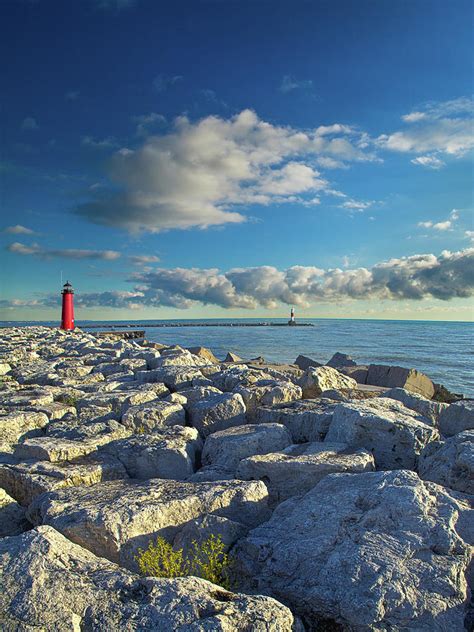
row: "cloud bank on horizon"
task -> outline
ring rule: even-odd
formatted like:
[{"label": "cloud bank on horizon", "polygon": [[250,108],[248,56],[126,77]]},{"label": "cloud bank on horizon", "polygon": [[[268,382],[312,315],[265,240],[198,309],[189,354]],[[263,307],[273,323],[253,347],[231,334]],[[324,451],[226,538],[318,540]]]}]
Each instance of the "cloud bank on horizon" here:
[{"label": "cloud bank on horizon", "polygon": [[[285,270],[279,270],[271,265],[249,268],[235,268],[223,273],[216,269],[179,268],[171,269],[147,269],[133,274],[128,280],[135,284],[132,291],[110,291],[94,293],[79,293],[75,301],[82,307],[106,307],[136,309],[165,306],[181,309],[188,309],[197,304],[218,306],[227,309],[231,308],[254,309],[258,308],[273,309],[282,304],[307,307],[316,302],[334,302],[344,300],[386,299],[418,301],[427,298],[433,298],[445,301],[455,298],[468,298],[474,294],[474,247],[457,252],[444,251],[439,256],[424,254],[390,260],[376,264],[372,268],[342,269],[324,269],[306,266],[293,266]],[[51,295],[42,299],[33,301],[32,306],[53,306],[58,304],[58,295]],[[1,301],[0,307],[18,307],[17,301]]]}]

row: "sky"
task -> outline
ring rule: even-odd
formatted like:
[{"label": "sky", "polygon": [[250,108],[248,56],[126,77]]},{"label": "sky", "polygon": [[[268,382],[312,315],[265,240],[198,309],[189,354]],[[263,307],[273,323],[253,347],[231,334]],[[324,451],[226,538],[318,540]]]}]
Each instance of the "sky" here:
[{"label": "sky", "polygon": [[75,288],[76,320],[241,317],[286,317],[294,305],[297,317],[315,317],[474,320],[473,123],[473,4],[466,0],[398,0],[284,0],[173,0],[3,0],[0,4],[2,78],[0,156],[0,320],[57,320],[60,316],[60,284],[68,279]]}]

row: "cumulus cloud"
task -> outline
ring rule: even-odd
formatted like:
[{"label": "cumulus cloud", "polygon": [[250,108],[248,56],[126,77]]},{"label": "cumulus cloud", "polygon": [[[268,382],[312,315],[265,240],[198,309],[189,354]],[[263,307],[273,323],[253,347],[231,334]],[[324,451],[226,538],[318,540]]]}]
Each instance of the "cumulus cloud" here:
[{"label": "cumulus cloud", "polygon": [[241,210],[246,205],[266,205],[288,201],[306,203],[314,194],[327,188],[328,184],[314,165],[318,158],[328,157],[341,162],[351,161],[374,160],[374,155],[358,146],[363,135],[345,126],[337,125],[306,131],[271,124],[262,120],[251,110],[245,110],[228,120],[212,115],[194,123],[183,117],[176,119],[172,132],[159,136],[151,136],[136,150],[122,149],[114,153],[109,165],[109,172],[116,188],[79,207],[77,213],[96,223],[124,228],[132,232],[144,230],[154,232],[175,228],[206,227],[246,221],[246,217]]},{"label": "cumulus cloud", "polygon": [[33,244],[29,246],[19,242],[15,242],[7,246],[7,250],[14,253],[25,256],[33,256],[46,259],[51,258],[64,258],[80,260],[81,259],[90,259],[111,261],[118,259],[121,255],[119,252],[111,250],[94,250],[72,249],[46,249],[37,244]]},{"label": "cumulus cloud", "polygon": [[22,121],[21,128],[22,130],[29,131],[33,131],[39,129],[39,126],[35,118],[31,117],[27,117]]},{"label": "cumulus cloud", "polygon": [[436,222],[431,220],[418,222],[418,226],[424,228],[432,229],[438,231],[445,231],[452,230],[456,222],[459,218],[459,212],[457,209],[453,209],[450,213],[448,219],[442,221]]},{"label": "cumulus cloud", "polygon": [[132,121],[136,124],[136,134],[139,136],[146,136],[151,132],[149,131],[159,126],[161,126],[167,123],[166,117],[160,114],[152,112],[144,115],[137,115],[132,117]]},{"label": "cumulus cloud", "polygon": [[31,235],[35,234],[35,231],[22,225],[16,224],[18,225],[9,226],[3,229],[4,234],[5,233],[12,234],[18,234]]},{"label": "cumulus cloud", "polygon": [[297,90],[302,90],[312,89],[313,85],[312,80],[298,80],[290,75],[285,75],[282,79],[279,89],[281,93],[288,93]]},{"label": "cumulus cloud", "polygon": [[94,149],[110,149],[114,148],[118,146],[117,140],[113,137],[108,137],[101,140],[95,139],[91,136],[84,136],[81,140],[81,145],[87,147]]},{"label": "cumulus cloud", "polygon": [[409,125],[405,130],[379,136],[378,141],[379,146],[392,151],[424,154],[411,161],[415,164],[436,168],[440,168],[444,164],[435,154],[441,154],[457,157],[461,156],[474,147],[473,118],[473,103],[471,99],[463,97],[458,99],[437,103],[433,102],[426,104],[422,110],[409,113],[402,117],[403,121]]},{"label": "cumulus cloud", "polygon": [[135,265],[142,265],[152,263],[156,263],[160,261],[160,257],[153,255],[132,255],[134,256],[129,256],[129,260]]}]

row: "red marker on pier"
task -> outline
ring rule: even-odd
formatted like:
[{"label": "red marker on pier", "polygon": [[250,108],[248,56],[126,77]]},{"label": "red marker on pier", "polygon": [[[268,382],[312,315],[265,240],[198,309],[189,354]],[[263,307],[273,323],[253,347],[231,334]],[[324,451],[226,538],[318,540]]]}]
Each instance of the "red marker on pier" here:
[{"label": "red marker on pier", "polygon": [[62,292],[62,314],[61,329],[66,330],[74,330],[74,291],[71,284],[68,281],[64,284]]}]

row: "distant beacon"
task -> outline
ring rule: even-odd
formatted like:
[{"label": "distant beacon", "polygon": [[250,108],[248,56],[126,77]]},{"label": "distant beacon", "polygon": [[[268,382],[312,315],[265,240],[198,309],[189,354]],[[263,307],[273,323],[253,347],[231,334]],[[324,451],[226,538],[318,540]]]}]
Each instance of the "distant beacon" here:
[{"label": "distant beacon", "polygon": [[295,316],[295,311],[293,307],[292,306],[290,313],[290,320],[288,321],[288,325],[296,325]]},{"label": "distant beacon", "polygon": [[64,285],[61,293],[62,295],[62,312],[61,329],[66,330],[72,331],[75,327],[74,322],[74,291],[71,284],[67,281]]}]

